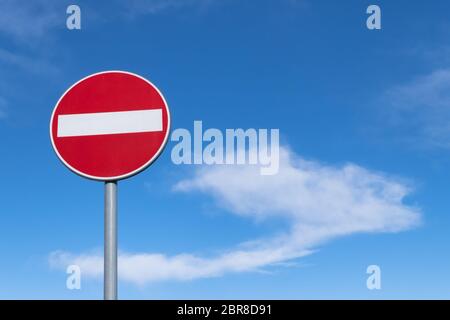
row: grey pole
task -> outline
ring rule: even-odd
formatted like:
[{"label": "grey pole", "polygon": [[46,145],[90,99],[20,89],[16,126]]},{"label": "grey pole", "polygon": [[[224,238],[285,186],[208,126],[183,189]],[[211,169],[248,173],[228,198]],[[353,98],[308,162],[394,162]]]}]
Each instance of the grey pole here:
[{"label": "grey pole", "polygon": [[117,222],[117,181],[112,181],[110,182],[105,182],[105,206],[104,229],[104,300],[117,300]]}]

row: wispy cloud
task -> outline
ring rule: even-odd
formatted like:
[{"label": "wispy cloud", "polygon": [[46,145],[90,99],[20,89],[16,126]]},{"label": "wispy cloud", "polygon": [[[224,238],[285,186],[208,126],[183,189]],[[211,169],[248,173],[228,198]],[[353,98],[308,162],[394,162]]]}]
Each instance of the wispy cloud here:
[{"label": "wispy cloud", "polygon": [[50,63],[46,58],[40,57],[30,57],[22,54],[16,53],[0,48],[0,64],[3,64],[19,68],[26,72],[39,74],[54,74],[58,72],[58,68],[53,64]]},{"label": "wispy cloud", "polygon": [[[250,219],[265,221],[274,218],[281,218],[288,222],[289,229],[268,237],[249,241],[213,257],[184,254],[170,256],[160,253],[122,253],[119,258],[120,276],[122,280],[141,285],[151,282],[169,280],[187,280],[224,275],[225,273],[256,271],[269,266],[285,262],[310,254],[320,245],[337,237],[366,232],[397,232],[409,229],[418,225],[421,219],[420,209],[404,204],[404,198],[412,191],[407,183],[380,173],[373,172],[356,165],[350,164],[340,167],[329,166],[300,158],[287,148],[281,148],[279,175],[269,176],[260,176],[258,168],[251,166],[221,166],[201,167],[191,178],[178,182],[174,188],[178,192],[201,192],[216,199],[218,205],[225,207],[234,214]],[[103,260],[101,254],[83,254],[79,255],[58,251],[50,255],[51,266],[64,267],[71,263],[81,266],[84,276],[99,277],[102,273]]]},{"label": "wispy cloud", "polygon": [[408,83],[393,88],[387,92],[388,101],[391,105],[390,113],[395,124],[400,125],[408,129],[411,134],[415,134],[422,140],[429,144],[446,148],[450,147],[450,69],[444,68],[435,71],[429,74],[418,77]]},{"label": "wispy cloud", "polygon": [[[66,12],[67,6],[71,3],[54,0],[42,0],[22,1],[19,3],[15,0],[0,0],[0,34],[10,38],[21,44],[28,43],[36,43],[45,38],[51,38],[52,32],[57,29],[64,30],[67,16]],[[161,13],[169,10],[184,9],[201,9],[208,8],[212,4],[225,1],[226,0],[116,0],[109,2],[93,4],[87,1],[80,1],[78,4],[83,11],[88,8],[90,23],[97,22],[104,23],[118,18],[129,17],[135,17],[144,15]]]},{"label": "wispy cloud", "polygon": [[[33,37],[41,37],[48,34],[49,31],[59,26],[65,28],[66,9],[70,2],[65,3],[57,0],[41,0],[23,1],[19,3],[15,0],[0,0],[0,33],[19,38],[29,39]],[[112,6],[119,10],[118,7],[126,14],[138,15],[155,14],[171,9],[194,8],[204,8],[208,7],[212,4],[226,1],[224,0],[116,0],[106,3],[99,3],[93,8],[91,3],[84,1],[77,3],[82,9],[89,6],[90,14],[99,17],[99,12]]]},{"label": "wispy cloud", "polygon": [[1,97],[0,98],[0,120],[6,118],[7,116],[6,107],[7,109],[7,103],[5,99]]},{"label": "wispy cloud", "polygon": [[48,31],[54,28],[58,25],[64,26],[64,11],[61,10],[61,2],[54,0],[44,0],[22,1],[19,3],[14,0],[0,0],[0,33],[12,37],[17,40],[26,41],[37,37],[41,37],[47,35]]},{"label": "wispy cloud", "polygon": [[134,16],[141,15],[150,14],[154,14],[162,12],[171,9],[196,8],[204,9],[210,6],[210,5],[225,0],[130,0],[125,2],[121,2],[121,4],[125,5],[126,11],[129,14]]}]

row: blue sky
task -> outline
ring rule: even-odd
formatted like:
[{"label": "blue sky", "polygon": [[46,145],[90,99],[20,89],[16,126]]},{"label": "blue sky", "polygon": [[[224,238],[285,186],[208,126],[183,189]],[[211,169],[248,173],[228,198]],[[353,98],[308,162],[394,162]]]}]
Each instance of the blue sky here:
[{"label": "blue sky", "polygon": [[[270,179],[252,178],[252,167],[174,166],[169,155],[174,143],[170,141],[163,155],[145,172],[119,184],[119,245],[127,264],[123,269],[119,290],[120,298],[152,299],[239,298],[307,299],[314,298],[449,298],[450,182],[450,93],[449,1],[439,0],[424,3],[401,0],[395,1],[227,0],[203,0],[76,2],[82,10],[82,31],[67,31],[65,11],[70,2],[35,0],[18,5],[16,1],[0,0],[0,132],[1,136],[0,239],[0,299],[102,299],[102,280],[96,273],[103,243],[103,184],[82,179],[65,169],[52,151],[47,127],[54,104],[68,87],[90,73],[114,69],[131,71],[150,79],[163,92],[172,112],[173,128],[192,129],[194,120],[202,120],[205,128],[279,128],[284,162],[277,176]],[[74,261],[82,263],[82,290],[67,290],[64,264]],[[377,3],[382,9],[382,31],[369,31],[366,27],[366,7]],[[382,290],[369,291],[366,287],[366,266],[378,264],[382,272]],[[320,187],[311,190],[301,177]]]}]

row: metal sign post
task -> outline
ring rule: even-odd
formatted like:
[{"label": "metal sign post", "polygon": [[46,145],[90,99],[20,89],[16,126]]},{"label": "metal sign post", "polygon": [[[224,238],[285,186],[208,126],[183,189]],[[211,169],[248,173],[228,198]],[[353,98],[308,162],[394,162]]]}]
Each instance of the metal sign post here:
[{"label": "metal sign post", "polygon": [[117,249],[117,184],[116,180],[111,182],[105,182],[105,205],[104,228],[104,300],[117,300],[117,270],[118,266]]}]

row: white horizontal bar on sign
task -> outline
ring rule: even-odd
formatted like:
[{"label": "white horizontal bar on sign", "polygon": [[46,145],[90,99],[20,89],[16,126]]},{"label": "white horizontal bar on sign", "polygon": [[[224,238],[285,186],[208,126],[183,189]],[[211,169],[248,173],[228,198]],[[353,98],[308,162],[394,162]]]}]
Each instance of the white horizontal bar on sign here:
[{"label": "white horizontal bar on sign", "polygon": [[96,135],[119,134],[130,133],[157,132],[163,130],[162,109],[153,109],[149,110],[124,111],[116,112],[91,113],[81,114],[58,115],[58,126],[57,137],[63,137],[86,136]]}]

